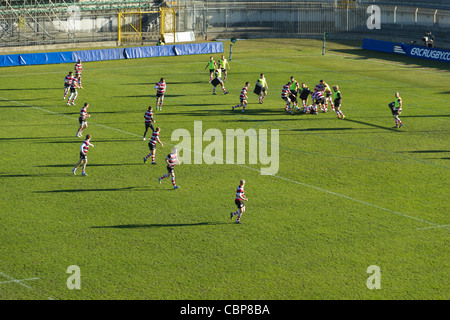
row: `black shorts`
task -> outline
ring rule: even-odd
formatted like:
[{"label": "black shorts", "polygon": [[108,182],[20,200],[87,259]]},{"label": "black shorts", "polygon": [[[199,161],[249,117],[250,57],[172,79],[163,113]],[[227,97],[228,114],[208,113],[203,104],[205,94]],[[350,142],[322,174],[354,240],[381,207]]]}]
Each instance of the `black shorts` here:
[{"label": "black shorts", "polygon": [[296,102],[297,100],[297,95],[296,94],[292,94],[292,91],[290,95],[289,96],[289,97],[292,102]]},{"label": "black shorts", "polygon": [[69,88],[70,86],[70,84],[65,83],[64,86],[64,88]]},{"label": "black shorts", "polygon": [[290,90],[291,95],[297,97],[298,93],[297,90]]},{"label": "black shorts", "polygon": [[262,92],[265,92],[265,89],[261,86],[257,84],[256,84],[253,92],[258,95]]},{"label": "black shorts", "polygon": [[281,96],[282,99],[287,102],[289,101],[287,97],[285,97]]},{"label": "black shorts", "polygon": [[79,124],[81,125],[85,123],[86,123],[86,119],[79,119]]},{"label": "black shorts", "polygon": [[76,92],[76,88],[72,87],[70,88],[70,92]]},{"label": "black shorts", "polygon": [[326,96],[327,98],[332,96],[332,93],[330,92],[326,92]]},{"label": "black shorts", "polygon": [[215,71],[215,69],[209,69],[210,74],[211,73]]},{"label": "black shorts", "polygon": [[216,77],[216,78],[211,81],[211,84],[215,87],[221,83],[221,79],[220,81],[219,78]]},{"label": "black shorts", "polygon": [[300,99],[303,100],[307,100],[310,93],[310,90],[303,90],[300,95]]},{"label": "black shorts", "polygon": [[335,99],[334,102],[335,107],[338,108],[341,106],[341,99]]},{"label": "black shorts", "polygon": [[395,108],[395,102],[393,102],[388,105],[391,110],[392,114],[392,115],[397,116],[399,115],[399,109]]},{"label": "black shorts", "polygon": [[236,204],[238,209],[240,209],[244,207],[245,207],[244,202],[241,200],[235,199],[235,204]]},{"label": "black shorts", "polygon": [[156,149],[156,144],[152,144],[150,141],[148,144],[149,148],[151,151]]},{"label": "black shorts", "polygon": [[80,152],[80,160],[87,160],[87,154],[82,154],[84,153]]},{"label": "black shorts", "polygon": [[317,99],[315,100],[316,104],[324,104],[325,102],[325,98],[320,98],[322,99]]},{"label": "black shorts", "polygon": [[157,93],[156,96],[158,98],[164,98],[164,93],[160,94],[162,93]]},{"label": "black shorts", "polygon": [[174,167],[170,166],[172,165],[167,165],[167,168],[168,174],[172,174],[174,171]]}]

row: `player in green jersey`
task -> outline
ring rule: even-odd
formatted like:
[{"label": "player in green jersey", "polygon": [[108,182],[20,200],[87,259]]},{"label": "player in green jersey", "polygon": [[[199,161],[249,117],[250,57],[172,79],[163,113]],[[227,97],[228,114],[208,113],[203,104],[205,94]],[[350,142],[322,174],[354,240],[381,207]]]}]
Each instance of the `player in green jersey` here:
[{"label": "player in green jersey", "polygon": [[223,81],[225,81],[227,77],[227,68],[230,69],[230,66],[227,60],[224,55],[221,55],[221,59],[219,61],[219,67],[221,70],[223,74]]},{"label": "player in green jersey", "polygon": [[209,68],[210,76],[210,83],[214,78],[214,73],[217,67],[217,63],[214,60],[213,56],[210,56],[210,59],[204,69]]},{"label": "player in green jersey", "polygon": [[255,94],[259,95],[259,103],[261,104],[263,103],[263,99],[266,97],[267,93],[268,87],[265,77],[263,73],[261,73],[259,78],[256,83],[254,91]]},{"label": "player in green jersey", "polygon": [[396,124],[395,124],[394,128],[398,128],[403,126],[403,124],[399,117],[400,113],[401,115],[402,107],[402,100],[399,94],[399,92],[395,92],[395,100],[389,104],[389,106],[394,117],[395,121]]},{"label": "player in green jersey", "polygon": [[342,98],[341,92],[339,90],[339,86],[335,85],[331,88],[333,88],[333,98],[335,111],[338,117],[338,119],[345,119],[345,116],[340,109],[341,108]]},{"label": "player in green jersey", "polygon": [[290,83],[291,83],[289,88],[290,92],[289,97],[290,99],[297,111],[299,111],[298,104],[297,96],[300,88],[299,82],[295,80],[294,76],[291,76],[290,79]]}]

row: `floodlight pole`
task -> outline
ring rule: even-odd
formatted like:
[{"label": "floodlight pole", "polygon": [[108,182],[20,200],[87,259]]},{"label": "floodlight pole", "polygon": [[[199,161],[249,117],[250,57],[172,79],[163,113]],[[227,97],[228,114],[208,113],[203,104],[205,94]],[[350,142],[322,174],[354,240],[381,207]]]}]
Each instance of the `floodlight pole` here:
[{"label": "floodlight pole", "polygon": [[230,43],[229,59],[229,61],[232,61],[232,43]]},{"label": "floodlight pole", "polygon": [[231,41],[230,45],[229,60],[230,62],[232,59],[232,44],[236,42],[237,41],[236,38],[231,38],[230,41]]},{"label": "floodlight pole", "polygon": [[324,33],[323,36],[323,46],[322,55],[325,55],[326,38],[325,34],[327,33]]},{"label": "floodlight pole", "polygon": [[323,46],[322,55],[325,55],[325,49],[326,43],[326,39],[330,37],[330,34],[328,32],[324,32],[323,35]]}]

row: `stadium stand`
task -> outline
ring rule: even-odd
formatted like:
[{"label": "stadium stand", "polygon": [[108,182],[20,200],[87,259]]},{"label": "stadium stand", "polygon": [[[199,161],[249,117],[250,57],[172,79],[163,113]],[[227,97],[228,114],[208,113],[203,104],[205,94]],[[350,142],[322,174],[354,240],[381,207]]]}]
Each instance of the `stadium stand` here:
[{"label": "stadium stand", "polygon": [[[113,42],[120,43],[118,27],[118,13],[133,11],[149,11],[162,7],[174,8],[176,12],[176,32],[192,31],[198,39],[210,39],[238,37],[244,38],[281,37],[321,38],[324,32],[331,33],[333,39],[350,39],[361,40],[367,37],[389,41],[394,39],[406,42],[420,43],[425,32],[430,31],[435,35],[437,47],[448,48],[450,45],[450,1],[388,0],[345,0],[303,1],[283,0],[275,1],[259,0],[235,1],[213,0],[206,1],[184,0],[171,1],[143,0],[5,0],[0,3],[0,48],[37,45],[76,44],[82,42]],[[140,31],[139,42],[158,41],[161,18],[157,15],[144,14],[139,19]],[[367,24],[368,15],[367,10],[372,4],[381,7],[381,29],[368,29]]]}]

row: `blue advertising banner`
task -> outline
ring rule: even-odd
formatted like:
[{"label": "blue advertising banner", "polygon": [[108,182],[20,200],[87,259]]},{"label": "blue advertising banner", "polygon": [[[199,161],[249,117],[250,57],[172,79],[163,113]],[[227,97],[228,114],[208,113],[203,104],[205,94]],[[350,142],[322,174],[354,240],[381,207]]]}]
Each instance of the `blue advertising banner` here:
[{"label": "blue advertising banner", "polygon": [[402,48],[405,52],[407,56],[427,59],[444,62],[450,62],[450,50],[439,49],[405,44],[401,44]]},{"label": "blue advertising banner", "polygon": [[223,53],[223,42],[213,42],[211,43],[198,43],[156,46],[152,46],[125,48],[104,49],[94,50],[76,51],[58,52],[0,55],[0,67],[31,65],[69,63],[75,63],[80,59],[84,62],[110,60],[141,58],[198,54],[206,54]]},{"label": "blue advertising banner", "polygon": [[378,51],[383,52],[400,54],[405,55],[409,57],[413,57],[426,59],[443,62],[450,62],[450,50],[440,49],[408,44],[385,41],[370,39],[363,39],[363,49]]}]

